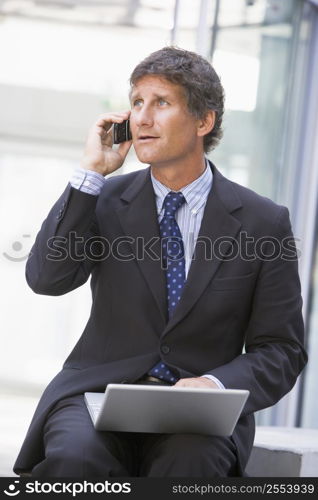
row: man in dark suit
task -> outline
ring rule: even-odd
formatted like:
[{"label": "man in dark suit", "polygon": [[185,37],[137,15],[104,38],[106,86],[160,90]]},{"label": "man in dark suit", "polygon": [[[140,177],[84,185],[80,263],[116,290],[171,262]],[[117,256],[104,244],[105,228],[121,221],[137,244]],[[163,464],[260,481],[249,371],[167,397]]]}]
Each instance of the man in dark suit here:
[{"label": "man in dark suit", "polygon": [[[39,403],[14,469],[18,473],[32,471],[32,476],[193,476],[202,477],[243,475],[254,438],[254,412],[274,404],[292,388],[306,361],[303,340],[302,306],[295,248],[287,209],[225,178],[205,157],[205,153],[215,146],[220,138],[223,109],[223,90],[218,77],[209,63],[195,53],[169,47],[152,54],[137,66],[131,76],[131,111],[102,114],[89,132],[81,166],[44,221],[28,260],[26,274],[28,283],[35,292],[54,296],[66,293],[85,283],[90,276],[93,302],[90,316],[84,332],[59,373],[48,386]],[[246,389],[251,392],[232,437],[183,434],[141,434],[95,431],[83,401],[84,391],[102,391],[110,383],[158,383],[182,386]],[[148,168],[124,175],[104,178],[123,164],[132,143],[140,162],[150,164]],[[122,122],[129,117],[133,141],[122,142],[116,151],[112,146],[112,124]]]}]

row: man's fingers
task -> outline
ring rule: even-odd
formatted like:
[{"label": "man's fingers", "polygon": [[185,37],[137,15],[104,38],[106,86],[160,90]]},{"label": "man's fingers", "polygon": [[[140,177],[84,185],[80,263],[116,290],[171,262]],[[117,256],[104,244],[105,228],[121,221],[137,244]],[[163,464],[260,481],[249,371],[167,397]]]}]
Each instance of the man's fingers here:
[{"label": "man's fingers", "polygon": [[109,129],[106,131],[104,127],[101,136],[101,142],[103,146],[113,147],[113,126],[111,125]]},{"label": "man's fingers", "polygon": [[107,113],[99,115],[99,116],[95,124],[96,124],[97,127],[101,127],[109,129],[113,122],[114,123],[121,123],[125,120],[129,118],[130,114],[130,111],[124,111],[126,112],[114,113]]},{"label": "man's fingers", "polygon": [[193,379],[181,379],[173,385],[180,387],[185,387],[189,386],[193,384]]},{"label": "man's fingers", "polygon": [[112,147],[113,143],[113,123],[121,123],[125,120],[129,118],[130,114],[130,111],[119,113],[109,113],[101,114],[95,123],[92,128],[92,133],[93,135],[97,133],[101,138],[102,144],[107,146]]}]

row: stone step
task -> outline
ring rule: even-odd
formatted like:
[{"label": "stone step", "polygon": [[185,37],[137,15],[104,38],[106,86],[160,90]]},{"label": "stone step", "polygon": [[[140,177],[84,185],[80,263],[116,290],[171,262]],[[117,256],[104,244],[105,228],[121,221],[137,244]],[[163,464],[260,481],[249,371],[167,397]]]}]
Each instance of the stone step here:
[{"label": "stone step", "polygon": [[253,450],[246,469],[247,474],[254,477],[318,477],[318,429],[293,428],[289,427],[277,427],[257,426]]}]

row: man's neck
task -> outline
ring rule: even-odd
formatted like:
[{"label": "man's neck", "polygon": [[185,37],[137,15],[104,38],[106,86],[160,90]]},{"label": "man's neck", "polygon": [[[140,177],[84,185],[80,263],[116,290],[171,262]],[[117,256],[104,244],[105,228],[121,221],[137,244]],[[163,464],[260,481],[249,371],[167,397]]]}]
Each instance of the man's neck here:
[{"label": "man's neck", "polygon": [[206,161],[204,156],[197,162],[195,164],[191,162],[191,164],[186,162],[164,166],[151,165],[151,171],[154,177],[160,182],[171,190],[178,191],[192,182],[202,175],[206,167]]}]

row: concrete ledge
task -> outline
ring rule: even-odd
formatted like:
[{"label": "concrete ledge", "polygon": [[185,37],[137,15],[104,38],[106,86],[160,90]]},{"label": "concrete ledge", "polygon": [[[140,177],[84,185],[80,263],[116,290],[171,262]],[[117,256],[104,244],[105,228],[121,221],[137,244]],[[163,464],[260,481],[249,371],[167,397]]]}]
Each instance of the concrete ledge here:
[{"label": "concrete ledge", "polygon": [[318,477],[318,429],[311,429],[280,427],[260,427],[256,427],[256,433],[253,450],[246,469],[248,475],[256,477]]}]

